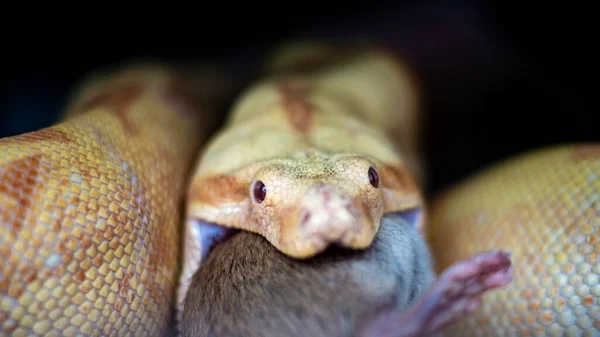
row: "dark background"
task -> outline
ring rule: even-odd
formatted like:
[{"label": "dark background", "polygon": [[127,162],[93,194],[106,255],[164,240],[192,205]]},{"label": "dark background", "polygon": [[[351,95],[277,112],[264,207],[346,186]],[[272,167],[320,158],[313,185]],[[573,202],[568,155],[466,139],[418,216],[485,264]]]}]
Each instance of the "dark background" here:
[{"label": "dark background", "polygon": [[426,121],[424,138],[429,177],[428,191],[435,192],[498,160],[539,147],[568,142],[598,140],[598,114],[584,88],[596,86],[583,81],[592,77],[591,47],[598,41],[592,34],[596,29],[584,16],[591,8],[578,7],[573,3],[530,5],[489,2],[451,1],[392,2],[374,1],[332,3],[311,1],[238,4],[231,2],[192,3],[185,6],[164,2],[151,6],[147,4],[130,13],[116,5],[105,7],[31,8],[17,14],[6,10],[4,20],[14,18],[18,24],[3,24],[3,67],[2,104],[0,112],[0,138],[45,127],[55,121],[76,81],[91,71],[133,59],[149,57],[170,62],[190,61],[224,63],[237,66],[240,71],[250,70],[270,48],[286,39],[300,37],[376,38],[385,41],[403,53],[420,77]]}]

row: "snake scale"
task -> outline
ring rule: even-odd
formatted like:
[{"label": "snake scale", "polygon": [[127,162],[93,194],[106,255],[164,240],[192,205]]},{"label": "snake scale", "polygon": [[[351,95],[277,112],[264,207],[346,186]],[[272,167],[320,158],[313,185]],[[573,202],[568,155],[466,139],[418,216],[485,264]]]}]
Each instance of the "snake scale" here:
[{"label": "snake scale", "polygon": [[[170,331],[172,310],[179,307],[189,279],[201,262],[203,246],[198,233],[199,221],[259,232],[284,253],[301,258],[312,256],[334,242],[357,248],[367,246],[377,232],[378,220],[384,212],[420,210],[414,224],[427,236],[440,269],[483,250],[504,249],[513,253],[515,282],[486,296],[481,310],[448,330],[446,336],[598,336],[600,325],[600,240],[600,145],[574,144],[554,147],[522,155],[481,171],[427,203],[419,187],[423,179],[417,141],[420,136],[417,93],[409,68],[388,52],[377,49],[339,49],[323,44],[299,45],[281,49],[270,61],[269,76],[240,95],[225,126],[206,143],[214,122],[215,81],[208,74],[198,83],[184,81],[179,72],[156,66],[131,66],[90,79],[79,87],[61,122],[44,129],[0,140],[0,336],[159,336]],[[327,196],[328,203],[364,221],[348,221],[348,214],[335,221],[322,221],[332,214],[320,204],[305,203],[300,195]],[[300,149],[308,150],[288,161],[283,154]],[[322,178],[331,184],[314,183]]]},{"label": "snake scale", "polygon": [[85,80],[74,94],[61,121],[52,127],[0,140],[0,336],[156,336],[168,332],[179,265],[181,203],[185,194],[187,171],[199,146],[216,122],[210,111],[220,95],[219,78],[210,74],[186,77],[179,71],[155,64],[138,63],[94,75]]}]

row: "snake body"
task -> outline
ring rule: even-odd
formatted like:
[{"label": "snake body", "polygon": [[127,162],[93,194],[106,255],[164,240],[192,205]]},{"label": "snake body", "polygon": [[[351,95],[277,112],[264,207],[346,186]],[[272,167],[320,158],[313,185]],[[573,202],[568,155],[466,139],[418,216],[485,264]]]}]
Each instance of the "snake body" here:
[{"label": "snake body", "polygon": [[162,336],[169,330],[179,267],[181,203],[185,194],[187,173],[197,150],[210,127],[214,127],[213,116],[208,114],[207,87],[194,88],[180,72],[159,65],[140,63],[96,74],[80,85],[60,122],[51,127],[0,140],[0,336]]},{"label": "snake body", "polygon": [[[210,87],[185,83],[168,68],[134,67],[91,79],[80,88],[62,122],[48,128],[0,140],[0,336],[157,336],[168,332],[174,300],[180,305],[190,278],[203,260],[198,223],[218,225],[261,233],[282,253],[301,258],[312,256],[334,242],[357,248],[368,245],[377,231],[378,221],[383,213],[415,209],[425,212],[424,200],[419,184],[421,173],[415,141],[419,133],[415,87],[403,64],[378,48],[353,53],[319,44],[284,49],[271,60],[271,75],[242,94],[224,127],[207,143],[194,167],[196,152],[214,122],[208,109],[196,102],[207,102],[205,92]],[[573,145],[537,152],[500,164],[464,181],[435,200],[425,216],[414,218],[415,225],[427,234],[439,269],[483,250],[506,249],[513,252],[515,280],[508,288],[486,295],[484,309],[446,333],[464,336],[597,336],[600,325],[599,214],[600,148],[596,145]],[[325,231],[298,236],[297,228],[309,209]],[[330,209],[346,211],[365,221],[341,221],[345,227],[336,227]],[[265,189],[255,189],[258,179],[267,187],[263,202],[255,202]],[[180,211],[187,190],[186,214]],[[192,169],[192,181],[186,186],[187,171]],[[184,230],[180,230],[180,215],[186,218]],[[174,298],[179,275],[179,298]]]},{"label": "snake body", "polygon": [[431,204],[431,219],[426,232],[440,271],[454,262],[477,252],[500,248],[512,252],[514,280],[512,284],[485,295],[483,308],[472,316],[449,328],[445,336],[574,336],[597,337],[600,333],[600,144],[564,144],[531,151],[505,160],[482,170],[436,197]]}]

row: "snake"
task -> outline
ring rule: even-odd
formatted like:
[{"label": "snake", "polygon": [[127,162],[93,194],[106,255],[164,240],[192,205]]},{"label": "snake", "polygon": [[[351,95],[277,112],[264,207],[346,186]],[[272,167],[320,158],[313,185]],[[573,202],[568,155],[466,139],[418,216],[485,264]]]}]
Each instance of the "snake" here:
[{"label": "snake", "polygon": [[505,249],[513,253],[515,282],[486,296],[481,310],[446,331],[453,335],[491,336],[538,335],[597,336],[600,319],[598,252],[600,144],[574,144],[531,153],[476,173],[431,200],[423,193],[423,164],[418,144],[421,135],[418,87],[409,65],[388,49],[368,46],[340,47],[327,42],[289,43],[268,56],[266,75],[239,94],[222,126],[215,121],[214,104],[227,92],[212,75],[198,74],[199,81],[185,81],[182,73],[154,65],[132,66],[89,79],[78,88],[60,123],[43,129],[0,139],[0,336],[162,336],[172,331],[174,310],[179,315],[190,279],[221,234],[230,230],[246,230],[260,234],[285,255],[308,259],[334,244],[361,250],[372,242],[383,214],[394,212],[412,213],[413,224],[428,238],[438,270],[482,250]]}]

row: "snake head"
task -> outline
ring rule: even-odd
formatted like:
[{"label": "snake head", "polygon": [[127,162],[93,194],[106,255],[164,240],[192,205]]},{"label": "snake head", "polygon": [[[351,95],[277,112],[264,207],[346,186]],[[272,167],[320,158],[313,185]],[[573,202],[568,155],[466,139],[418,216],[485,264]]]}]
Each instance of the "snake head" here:
[{"label": "snake head", "polygon": [[[404,166],[385,164],[367,156],[359,154],[330,155],[314,151],[303,151],[289,158],[259,161],[227,174],[204,175],[193,180],[188,199],[188,216],[204,223],[215,224],[231,229],[240,229],[260,234],[284,254],[297,258],[309,258],[323,251],[333,244],[352,249],[361,249],[369,246],[377,233],[383,213],[420,209],[421,199],[418,188],[407,170],[398,169]],[[421,217],[415,217],[414,223],[421,222]]]}]

